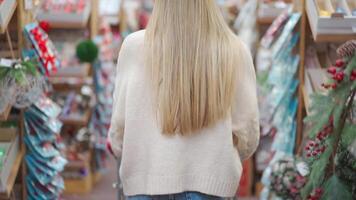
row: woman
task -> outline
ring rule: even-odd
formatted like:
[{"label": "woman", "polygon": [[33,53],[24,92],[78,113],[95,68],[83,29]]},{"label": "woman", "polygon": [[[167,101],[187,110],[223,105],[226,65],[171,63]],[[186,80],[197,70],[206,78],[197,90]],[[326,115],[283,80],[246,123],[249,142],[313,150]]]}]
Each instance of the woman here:
[{"label": "woman", "polygon": [[146,31],[139,31],[128,36],[123,43],[118,62],[113,114],[109,136],[109,140],[116,155],[121,158],[120,174],[125,195],[130,199],[216,199],[235,196],[242,170],[241,161],[249,157],[256,149],[259,139],[259,130],[254,67],[250,53],[244,44],[237,38],[225,23],[215,0],[156,0],[152,16]]}]

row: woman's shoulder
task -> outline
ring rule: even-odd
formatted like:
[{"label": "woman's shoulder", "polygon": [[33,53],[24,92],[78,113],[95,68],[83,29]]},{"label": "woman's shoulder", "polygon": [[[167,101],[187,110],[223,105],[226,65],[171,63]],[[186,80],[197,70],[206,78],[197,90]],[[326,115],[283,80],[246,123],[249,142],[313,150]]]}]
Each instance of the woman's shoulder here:
[{"label": "woman's shoulder", "polygon": [[144,40],[145,36],[145,30],[141,30],[132,33],[127,36],[126,37],[123,42],[123,46],[130,47],[132,48],[137,47],[141,45],[143,45]]}]

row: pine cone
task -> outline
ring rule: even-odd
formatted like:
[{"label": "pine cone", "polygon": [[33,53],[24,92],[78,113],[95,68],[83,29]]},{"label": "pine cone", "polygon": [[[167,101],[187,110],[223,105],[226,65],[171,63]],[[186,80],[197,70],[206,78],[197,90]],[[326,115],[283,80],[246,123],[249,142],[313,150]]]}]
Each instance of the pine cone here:
[{"label": "pine cone", "polygon": [[356,51],[356,40],[352,40],[348,41],[342,45],[337,49],[337,52],[340,57],[350,57],[354,55]]}]

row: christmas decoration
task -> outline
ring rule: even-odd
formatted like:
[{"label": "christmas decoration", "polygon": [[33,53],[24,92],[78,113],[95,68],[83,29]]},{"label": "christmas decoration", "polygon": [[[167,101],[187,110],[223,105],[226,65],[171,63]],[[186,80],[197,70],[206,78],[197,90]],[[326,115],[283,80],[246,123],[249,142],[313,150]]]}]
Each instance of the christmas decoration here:
[{"label": "christmas decoration", "polygon": [[51,100],[46,97],[41,95],[40,100],[25,111],[25,135],[24,139],[27,149],[25,158],[28,174],[26,181],[29,199],[60,199],[60,195],[64,187],[63,179],[60,174],[63,170],[65,165],[67,164],[67,160],[60,154],[62,145],[59,134],[63,124],[59,121],[58,116],[61,111],[60,107]]},{"label": "christmas decoration", "polygon": [[51,73],[55,73],[60,66],[60,62],[58,58],[58,54],[52,42],[49,38],[46,32],[36,23],[34,23],[26,25],[25,29],[25,33],[26,33],[29,40],[32,44],[39,58],[41,64],[44,69],[45,73],[47,76]]},{"label": "christmas decoration", "polygon": [[77,48],[76,49],[76,54],[80,61],[82,62],[86,62],[91,63],[95,61],[97,59],[99,50],[96,44],[91,40],[87,40],[78,44]]},{"label": "christmas decoration", "polygon": [[27,107],[38,100],[39,96],[43,93],[43,89],[44,83],[43,79],[38,73],[36,65],[37,63],[32,60],[23,61],[15,60],[11,60],[1,59],[0,70],[0,88],[1,100],[10,104],[18,108],[22,108]]},{"label": "christmas decoration", "polygon": [[324,199],[340,199],[347,200],[356,199],[356,179],[355,175],[356,165],[356,157],[350,152],[353,144],[356,140],[356,126],[354,116],[351,111],[355,108],[355,103],[356,83],[355,79],[356,61],[356,40],[346,43],[337,50],[338,54],[341,58],[337,60],[334,65],[328,68],[328,72],[331,78],[322,86],[328,90],[328,94],[314,94],[312,97],[312,105],[310,109],[311,113],[304,121],[310,123],[312,127],[308,134],[309,140],[305,147],[305,152],[304,156],[310,167],[310,173],[306,184],[301,191],[303,199],[313,200]]},{"label": "christmas decoration", "polygon": [[270,187],[271,191],[275,193],[279,197],[286,199],[290,199],[297,200],[301,199],[300,193],[300,189],[305,185],[306,179],[298,172],[297,165],[297,161],[289,156],[278,161],[272,166],[271,181]]},{"label": "christmas decoration", "polygon": [[50,26],[49,22],[45,21],[40,21],[39,24],[39,25],[47,34],[50,30]]}]

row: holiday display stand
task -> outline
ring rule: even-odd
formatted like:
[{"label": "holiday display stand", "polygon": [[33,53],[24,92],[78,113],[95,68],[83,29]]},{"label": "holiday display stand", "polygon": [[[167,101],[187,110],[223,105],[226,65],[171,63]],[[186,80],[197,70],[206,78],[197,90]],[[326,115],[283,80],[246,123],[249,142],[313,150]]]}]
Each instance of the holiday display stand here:
[{"label": "holiday display stand", "polygon": [[[0,199],[9,199],[14,198],[14,188],[15,180],[19,178],[21,186],[21,193],[17,195],[23,200],[27,200],[27,193],[25,179],[27,172],[25,163],[23,159],[26,151],[23,140],[24,134],[24,125],[23,127],[24,119],[24,114],[22,108],[19,113],[16,117],[19,121],[18,131],[19,137],[19,144],[20,148],[14,163],[7,181],[6,190],[0,193]],[[14,55],[20,55],[25,43],[22,31],[26,24],[32,20],[32,13],[28,10],[25,9],[24,0],[16,0],[15,4],[11,7],[9,11],[10,15],[4,26],[0,26],[0,35],[6,32],[7,28],[12,21],[17,21],[16,27],[18,42],[16,51],[17,51]],[[10,111],[12,110],[12,105],[8,105],[6,109],[1,115],[0,121],[5,121],[9,120]],[[16,20],[11,20],[16,17]]]},{"label": "holiday display stand", "polygon": [[[100,180],[101,175],[92,168],[94,155],[91,149],[87,152],[82,152],[85,156],[81,154],[79,160],[70,158],[68,163],[63,173],[65,189],[64,192],[65,195],[76,194],[86,194],[91,192],[95,183]],[[74,69],[71,64],[68,65],[68,69],[62,68],[58,70],[58,74],[52,74],[49,78],[55,92],[66,94],[74,93],[77,94],[82,94],[83,88],[88,87],[92,88],[93,84],[92,71],[92,63],[79,63],[81,66],[74,65]],[[73,112],[73,114],[62,113],[59,117],[63,123],[65,129],[61,131],[61,135],[68,137],[69,141],[74,141],[82,128],[88,127],[92,118],[93,108],[89,106],[77,113]],[[52,29],[48,34],[56,34],[57,28],[66,29],[85,29],[89,30],[90,38],[94,38],[98,32],[98,0],[90,0],[91,6],[89,20],[80,26],[74,26],[66,24],[53,24]],[[80,177],[74,176],[72,174],[83,170],[85,171],[85,175]],[[71,105],[66,103],[67,109],[71,109]]]}]

